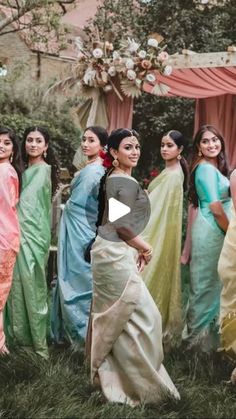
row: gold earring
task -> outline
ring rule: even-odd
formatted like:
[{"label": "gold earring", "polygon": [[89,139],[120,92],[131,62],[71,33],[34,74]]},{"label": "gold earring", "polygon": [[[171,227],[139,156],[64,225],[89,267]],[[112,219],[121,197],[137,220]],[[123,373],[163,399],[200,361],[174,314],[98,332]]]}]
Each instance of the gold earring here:
[{"label": "gold earring", "polygon": [[177,157],[178,160],[181,160],[182,157],[180,153]]},{"label": "gold earring", "polygon": [[199,149],[198,156],[201,157],[202,155],[202,153]]},{"label": "gold earring", "polygon": [[14,162],[13,161],[13,153],[12,153],[9,159],[10,163]]},{"label": "gold earring", "polygon": [[119,166],[119,162],[117,158],[114,158],[114,160],[112,162],[113,167],[117,168]]},{"label": "gold earring", "polygon": [[45,158],[46,160],[47,154],[46,149],[43,153],[44,160]]}]

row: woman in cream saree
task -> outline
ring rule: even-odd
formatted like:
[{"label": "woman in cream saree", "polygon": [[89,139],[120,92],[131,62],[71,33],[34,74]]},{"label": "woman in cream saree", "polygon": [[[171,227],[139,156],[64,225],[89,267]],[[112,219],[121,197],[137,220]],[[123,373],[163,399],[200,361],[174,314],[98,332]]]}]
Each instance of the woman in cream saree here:
[{"label": "woman in cream saree", "polygon": [[[231,359],[236,360],[236,169],[231,175],[230,182],[232,200],[233,200],[231,219],[225,238],[218,265],[218,272],[222,283],[222,287],[220,299],[220,351],[224,351]],[[231,380],[235,385],[236,382],[236,367],[232,373]]]},{"label": "woman in cream saree", "polygon": [[[155,403],[168,394],[179,398],[178,392],[162,364],[163,358],[161,316],[151,296],[141,278],[139,270],[142,269],[143,262],[148,263],[151,257],[151,247],[139,236],[122,239],[120,231],[125,224],[118,225],[110,223],[104,212],[102,224],[92,250],[93,290],[92,325],[91,366],[92,382],[100,385],[105,396],[109,401],[129,404],[133,406],[142,403]],[[133,208],[137,204],[137,214],[132,213],[131,224],[136,215],[145,214],[147,197],[135,179],[131,177],[131,168],[136,165],[140,153],[137,139],[133,132],[125,129],[113,131],[109,138],[108,145],[109,153],[113,156],[115,169],[107,178],[105,184],[106,196],[105,205],[111,197]]]}]

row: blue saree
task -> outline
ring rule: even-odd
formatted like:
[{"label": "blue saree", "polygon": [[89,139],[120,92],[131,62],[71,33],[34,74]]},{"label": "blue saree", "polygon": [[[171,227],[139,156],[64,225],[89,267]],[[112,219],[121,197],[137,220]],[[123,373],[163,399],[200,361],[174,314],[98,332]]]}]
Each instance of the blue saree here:
[{"label": "blue saree", "polygon": [[58,277],[53,300],[51,328],[54,340],[58,343],[67,341],[72,344],[83,346],[85,341],[89,317],[92,294],[92,278],[91,267],[89,263],[85,261],[84,256],[85,251],[91,240],[95,237],[98,206],[98,195],[100,180],[105,171],[103,166],[96,164],[90,164],[81,170],[78,176],[73,179],[71,185],[71,195],[65,206],[61,220],[59,237],[58,252]]}]

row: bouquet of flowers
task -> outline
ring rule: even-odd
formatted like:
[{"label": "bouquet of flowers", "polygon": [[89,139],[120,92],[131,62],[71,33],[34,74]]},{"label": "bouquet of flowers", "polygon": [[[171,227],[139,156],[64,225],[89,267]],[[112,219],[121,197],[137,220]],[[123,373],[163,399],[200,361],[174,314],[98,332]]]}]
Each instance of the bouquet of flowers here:
[{"label": "bouquet of flowers", "polygon": [[171,74],[172,70],[172,66],[165,64],[168,59],[168,54],[165,50],[166,46],[161,47],[163,39],[161,35],[157,34],[153,34],[148,38],[145,46],[133,39],[129,38],[120,41],[118,48],[114,48],[114,43],[107,41],[90,41],[86,43],[78,36],[75,41],[78,51],[78,60],[75,69],[75,74],[82,92],[86,96],[86,90],[89,95],[88,89],[95,88],[99,88],[106,92],[114,90],[121,100],[123,100],[115,82],[118,78],[122,93],[126,96],[134,98],[139,96],[142,92],[142,87],[145,82],[149,83],[153,86],[152,93],[158,95],[164,94],[168,92],[168,86],[162,83],[158,83],[156,79],[156,71],[167,76]]}]

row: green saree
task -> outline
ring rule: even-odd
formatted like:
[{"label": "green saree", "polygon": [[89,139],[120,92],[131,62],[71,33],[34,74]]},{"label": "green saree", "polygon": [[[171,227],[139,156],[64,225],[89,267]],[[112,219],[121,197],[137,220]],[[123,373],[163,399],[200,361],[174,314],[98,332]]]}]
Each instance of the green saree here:
[{"label": "green saree", "polygon": [[145,240],[153,247],[153,256],[151,261],[145,269],[142,276],[162,316],[162,320],[163,334],[167,336],[179,335],[181,331],[181,293],[180,270],[181,241],[182,229],[183,189],[183,174],[181,166],[174,169],[165,168],[150,184],[148,189],[151,206],[151,216],[149,222],[142,235]]},{"label": "green saree", "polygon": [[47,287],[45,275],[45,267],[47,262],[50,243],[51,196],[51,168],[46,163],[34,164],[26,170],[23,175],[23,185],[18,208],[18,212],[21,234],[21,240],[20,251],[17,257],[13,277],[13,283],[7,303],[5,318],[6,334],[9,341],[18,345],[34,347],[35,352],[47,359],[48,353],[46,338],[48,314],[47,295]]}]

